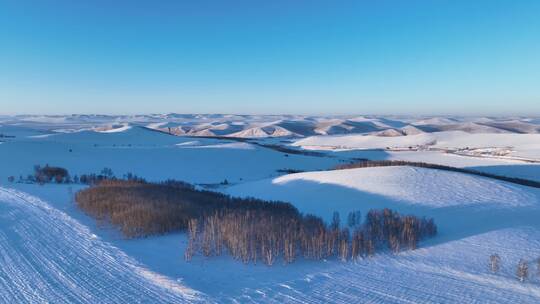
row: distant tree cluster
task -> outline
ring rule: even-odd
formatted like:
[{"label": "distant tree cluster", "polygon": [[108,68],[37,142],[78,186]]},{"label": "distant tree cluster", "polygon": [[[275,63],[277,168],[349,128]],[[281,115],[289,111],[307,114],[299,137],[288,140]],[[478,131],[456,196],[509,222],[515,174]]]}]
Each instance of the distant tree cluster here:
[{"label": "distant tree cluster", "polygon": [[[83,184],[92,185],[97,184],[103,181],[112,180],[116,180],[120,179],[116,177],[111,169],[106,167],[101,170],[101,172],[97,174],[93,173],[87,174],[81,174],[80,177],[74,175],[74,183],[79,183]],[[132,181],[139,181],[144,182],[144,179],[136,175],[131,173],[126,173],[122,178],[123,180]]]},{"label": "distant tree cluster", "polygon": [[28,177],[35,182],[42,184],[54,182],[59,183],[67,183],[71,182],[71,179],[67,169],[61,167],[49,166],[48,164],[43,167],[39,165],[34,166],[34,172],[33,176]]},{"label": "distant tree cluster", "polygon": [[272,144],[265,144],[256,142],[252,142],[252,144],[277,151],[283,153],[287,153],[285,154],[287,157],[287,154],[298,155],[310,156],[319,157],[326,157],[328,156],[323,153],[315,151],[310,151],[298,149],[290,148],[282,145]]},{"label": "distant tree cluster", "polygon": [[287,209],[276,210],[274,205],[267,205],[268,208],[227,208],[202,218],[189,220],[189,244],[185,254],[186,259],[190,260],[197,252],[207,256],[217,256],[225,252],[246,263],[260,261],[267,265],[272,265],[280,258],[286,263],[291,263],[299,256],[310,259],[320,260],[330,258],[337,258],[343,261],[354,260],[375,254],[376,251],[388,248],[394,252],[410,249],[416,249],[418,241],[426,237],[433,237],[438,231],[432,219],[419,218],[412,216],[403,216],[389,209],[369,211],[363,224],[359,212],[350,213],[348,217],[348,227],[341,228],[339,214],[335,212],[331,224],[327,225],[321,218],[311,215],[302,215],[297,210]]},{"label": "distant tree cluster", "polygon": [[[119,179],[114,174],[111,168],[104,167],[98,174],[94,173],[84,174],[71,176],[68,170],[64,168],[56,166],[51,166],[47,164],[45,166],[35,165],[33,174],[30,174],[25,177],[21,175],[16,182],[21,183],[31,183],[46,184],[50,183],[67,184],[83,184],[92,185],[107,180],[115,180]],[[137,175],[130,173],[126,173],[122,178],[129,181],[144,181],[144,179],[137,176]],[[8,182],[12,183],[16,181],[15,176],[8,176]]]},{"label": "distant tree cluster", "polygon": [[294,169],[288,168],[284,168],[282,169],[275,170],[279,173],[290,174],[305,172],[304,170]]},{"label": "distant tree cluster", "polygon": [[362,160],[346,164],[342,164],[335,167],[335,170],[359,168],[379,167],[398,166],[408,166],[424,168],[435,169],[468,174],[486,177],[531,187],[540,188],[540,182],[521,178],[517,178],[493,174],[470,169],[464,168],[460,168],[442,165],[420,162],[416,162],[396,160],[382,160],[376,161]]}]

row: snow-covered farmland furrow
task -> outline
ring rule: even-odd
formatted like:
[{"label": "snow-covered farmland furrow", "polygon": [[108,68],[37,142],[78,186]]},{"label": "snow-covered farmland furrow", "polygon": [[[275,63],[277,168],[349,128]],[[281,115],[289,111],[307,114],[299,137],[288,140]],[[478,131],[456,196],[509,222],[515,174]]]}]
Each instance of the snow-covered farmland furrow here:
[{"label": "snow-covered farmland furrow", "polygon": [[0,303],[47,303],[52,301],[56,303],[173,303],[192,302],[203,300],[203,295],[146,269],[115,247],[103,241],[94,235],[85,227],[67,215],[37,198],[22,192],[0,187],[0,291]]}]

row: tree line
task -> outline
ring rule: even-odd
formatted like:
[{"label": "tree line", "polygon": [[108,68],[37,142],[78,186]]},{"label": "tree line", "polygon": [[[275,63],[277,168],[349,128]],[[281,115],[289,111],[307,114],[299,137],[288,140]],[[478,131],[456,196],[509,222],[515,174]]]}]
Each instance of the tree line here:
[{"label": "tree line", "polygon": [[468,174],[491,178],[503,181],[531,187],[540,188],[540,182],[521,178],[510,177],[483,172],[465,168],[460,168],[436,164],[420,162],[416,162],[397,160],[379,160],[375,161],[363,160],[335,166],[334,170],[361,168],[377,167],[400,166],[408,166],[424,168],[435,169]]},{"label": "tree line", "polygon": [[[35,165],[33,169],[33,173],[26,176],[20,175],[18,179],[14,176],[8,176],[8,182],[28,183],[47,184],[51,183],[64,184],[80,184],[93,185],[105,180],[116,180],[118,179],[110,168],[105,167],[98,173],[91,173],[72,176],[67,169],[57,166],[51,166],[47,164],[43,166],[39,165]],[[122,179],[132,181],[144,181],[144,179],[132,173],[128,173],[123,175]]]},{"label": "tree line", "polygon": [[190,219],[188,228],[189,244],[184,256],[188,261],[196,254],[207,256],[219,256],[224,252],[245,263],[254,263],[261,262],[267,265],[273,265],[279,258],[285,263],[292,263],[299,257],[316,260],[335,258],[343,261],[354,260],[373,255],[378,251],[388,249],[396,253],[403,250],[416,249],[420,240],[437,235],[437,228],[433,220],[409,215],[402,215],[389,209],[377,210],[370,210],[362,222],[359,212],[353,212],[348,215],[347,225],[341,225],[339,213],[335,213],[330,224],[325,223],[321,218],[313,215],[303,215],[298,212],[275,213],[272,209],[262,209],[255,212],[249,208],[245,209],[227,208],[201,218]]},{"label": "tree line", "polygon": [[76,195],[76,202],[81,209],[99,220],[108,221],[119,228],[126,237],[142,237],[187,229],[189,220],[195,218],[202,218],[206,215],[227,207],[234,206],[234,208],[250,208],[254,210],[265,208],[271,208],[277,212],[298,212],[293,206],[287,203],[269,202],[251,198],[235,198],[221,193],[198,189],[190,184],[178,181],[170,180],[159,183],[152,183],[141,180],[132,180],[112,179],[100,181],[88,188],[79,191]]}]

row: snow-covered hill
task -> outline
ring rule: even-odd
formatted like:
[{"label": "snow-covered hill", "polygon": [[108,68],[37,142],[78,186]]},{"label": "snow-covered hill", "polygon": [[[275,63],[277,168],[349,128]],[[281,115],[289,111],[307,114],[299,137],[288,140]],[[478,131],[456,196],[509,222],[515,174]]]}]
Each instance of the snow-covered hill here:
[{"label": "snow-covered hill", "polygon": [[121,131],[121,126],[144,126],[176,135],[203,136],[224,136],[248,138],[281,137],[303,137],[317,135],[359,134],[372,134],[386,136],[414,135],[424,132],[463,131],[469,133],[540,133],[540,125],[537,118],[471,117],[453,117],[365,116],[348,115],[344,116],[271,115],[195,114],[154,114],[150,115],[121,115],[117,116],[99,115],[36,116],[28,115],[1,117],[0,124],[21,125],[48,130],[54,129],[61,132],[85,129],[92,129],[102,131],[114,130]]},{"label": "snow-covered hill", "polygon": [[[540,214],[540,190],[468,175],[429,169],[402,167],[387,167],[301,173],[234,186],[227,191],[233,195],[250,196],[289,201],[306,213],[311,213],[330,219],[332,212],[337,211],[344,217],[348,212],[359,210],[364,214],[370,209],[388,207],[407,213],[434,217],[440,229],[440,234],[436,240],[426,242],[421,249],[411,252],[401,253],[398,257],[383,256],[353,264],[339,265],[263,289],[247,290],[243,296],[253,303],[260,301],[271,303],[286,301],[346,303],[358,300],[373,303],[460,303],[464,301],[482,303],[535,303],[540,300],[540,289],[536,284],[540,279],[535,276],[530,284],[520,284],[515,277],[515,266],[520,258],[535,261],[538,257],[537,252],[540,248],[540,225],[536,219]],[[488,263],[490,254],[499,254],[504,264],[500,273],[492,274],[489,270]]]}]

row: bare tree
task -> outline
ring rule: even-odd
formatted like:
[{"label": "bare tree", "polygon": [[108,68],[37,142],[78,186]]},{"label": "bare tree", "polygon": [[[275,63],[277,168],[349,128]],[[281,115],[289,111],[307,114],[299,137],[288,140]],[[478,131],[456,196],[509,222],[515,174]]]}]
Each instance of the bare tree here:
[{"label": "bare tree", "polygon": [[518,264],[516,273],[518,278],[520,282],[524,282],[528,277],[528,264],[526,260],[520,259],[519,263]]},{"label": "bare tree", "polygon": [[196,243],[198,234],[198,223],[197,219],[190,219],[188,222],[188,232],[189,237],[188,246],[186,250],[185,251],[185,259],[189,262],[192,258],[197,249],[196,247]]},{"label": "bare tree", "polygon": [[331,227],[332,229],[337,230],[340,228],[340,216],[339,212],[335,211],[334,212],[332,218]]},{"label": "bare tree", "polygon": [[348,226],[352,229],[356,228],[361,222],[361,215],[360,211],[353,211],[348,214]]},{"label": "bare tree", "polygon": [[497,254],[492,254],[490,257],[490,269],[492,273],[497,273],[500,269],[500,262],[501,260],[499,255]]}]

